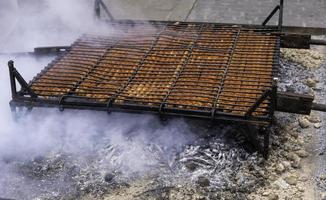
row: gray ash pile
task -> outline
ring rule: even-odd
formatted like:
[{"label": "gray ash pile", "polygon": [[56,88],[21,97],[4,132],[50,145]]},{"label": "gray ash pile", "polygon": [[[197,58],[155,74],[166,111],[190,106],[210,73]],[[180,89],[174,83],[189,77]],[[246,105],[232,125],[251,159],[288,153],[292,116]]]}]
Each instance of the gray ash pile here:
[{"label": "gray ash pile", "polygon": [[2,184],[6,183],[8,189],[1,192],[13,195],[19,186],[20,192],[11,197],[27,199],[37,198],[41,199],[92,198],[115,198],[119,199],[133,189],[131,198],[141,198],[177,195],[198,195],[204,191],[208,191],[207,196],[220,191],[228,191],[229,195],[233,196],[239,193],[250,193],[263,182],[262,177],[259,172],[262,161],[256,153],[252,153],[250,144],[246,140],[238,126],[213,126],[207,129],[207,124],[194,121],[188,122],[181,120],[163,125],[157,119],[151,119],[144,124],[148,126],[145,135],[144,130],[133,127],[121,134],[114,136],[104,135],[92,143],[92,147],[82,153],[70,152],[64,147],[54,149],[48,153],[29,160],[10,159],[6,161],[6,166],[12,170],[8,177],[4,177]]}]

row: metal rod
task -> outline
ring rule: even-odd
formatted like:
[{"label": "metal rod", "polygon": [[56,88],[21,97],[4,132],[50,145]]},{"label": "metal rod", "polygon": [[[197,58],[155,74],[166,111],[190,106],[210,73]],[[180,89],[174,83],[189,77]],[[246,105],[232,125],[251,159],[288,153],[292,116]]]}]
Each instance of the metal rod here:
[{"label": "metal rod", "polygon": [[50,47],[38,47],[34,48],[34,53],[37,54],[51,54],[63,52],[69,50],[70,46],[52,46]]},{"label": "metal rod", "polygon": [[264,21],[262,24],[264,27],[270,20],[280,8],[280,5],[277,5],[268,16]]},{"label": "metal rod", "polygon": [[14,72],[15,70],[14,65],[14,61],[10,60],[8,63],[9,71],[9,75],[10,79],[11,87],[12,98],[14,99],[16,97],[17,93],[16,81],[15,79]]},{"label": "metal rod", "polygon": [[311,46],[312,45],[326,45],[326,40],[312,39],[310,41]]},{"label": "metal rod", "polygon": [[280,0],[280,5],[279,14],[278,29],[281,33],[282,30],[283,22],[283,12],[284,4],[284,0]]},{"label": "metal rod", "polygon": [[220,96],[224,87],[224,84],[227,77],[228,71],[229,73],[229,68],[233,60],[233,55],[234,55],[237,44],[241,32],[240,28],[237,33],[236,33],[234,38],[233,39],[232,46],[230,54],[228,58],[227,64],[224,70],[223,75],[222,81],[221,81],[217,91],[216,94],[216,96],[213,103],[211,114],[212,118],[214,118],[215,113],[217,104]]},{"label": "metal rod", "polygon": [[264,138],[263,155],[266,160],[268,159],[269,155],[269,149],[270,139],[270,135],[271,127],[269,126],[268,128],[264,130]]},{"label": "metal rod", "polygon": [[313,103],[311,109],[314,110],[319,111],[326,112],[326,104],[323,104]]},{"label": "metal rod", "polygon": [[[41,99],[35,99],[35,101],[31,101],[31,98],[22,97],[18,99],[11,101],[11,105],[19,107],[19,106],[30,107],[30,106],[37,107],[47,107],[45,108],[54,107],[58,107],[58,99],[49,99],[45,100]],[[269,124],[267,120],[266,116],[254,117],[250,120],[245,118],[244,117],[229,113],[218,113],[214,119],[219,120],[235,121],[252,123],[256,124],[267,125]],[[172,116],[178,116],[191,117],[201,119],[211,119],[210,112],[206,111],[187,110],[183,110],[171,108],[165,108],[165,115]],[[140,105],[125,104],[121,105],[116,105],[110,110],[118,112],[143,113],[147,113],[158,114],[156,106],[154,107],[144,105],[142,106]],[[90,102],[83,101],[71,102],[66,101],[65,108],[68,109],[99,110],[97,111],[107,111],[106,105],[105,103],[101,104]]]},{"label": "metal rod", "polygon": [[[104,4],[102,0],[97,0],[99,1],[99,5],[103,7],[101,8],[103,8],[105,12],[111,20],[114,20],[114,17],[113,16],[107,7],[105,3]],[[99,13],[100,15],[100,12]]]},{"label": "metal rod", "polygon": [[270,119],[273,124],[274,114],[274,113],[277,107],[277,96],[278,82],[278,78],[274,77],[276,78],[273,78],[273,83],[271,92],[270,96],[271,94],[271,106],[269,110],[270,112]]},{"label": "metal rod", "polygon": [[275,14],[278,10],[279,11],[279,15],[278,26],[277,26],[279,31],[282,31],[283,21],[283,12],[284,4],[284,0],[280,0],[280,4],[276,6],[264,21],[262,24],[262,26],[266,26],[266,25],[271,19]]},{"label": "metal rod", "polygon": [[197,4],[198,0],[195,0],[194,3],[193,3],[191,8],[188,12],[184,20],[182,21],[186,22],[194,9]]},{"label": "metal rod", "polygon": [[34,98],[38,96],[29,88],[29,87],[27,83],[16,69],[14,66],[14,63],[11,59],[8,63],[11,86],[12,96],[13,99],[16,98],[18,93],[16,83],[16,79],[21,86],[21,92],[27,92],[27,94]]},{"label": "metal rod", "polygon": [[99,0],[95,0],[94,4],[95,16],[98,18],[96,19],[100,19],[101,14],[99,13],[101,12],[100,9],[101,11],[100,6],[100,1]]},{"label": "metal rod", "polygon": [[[68,94],[72,94],[71,93],[76,91],[76,90],[87,77],[88,79],[88,76],[94,72],[101,62],[109,52],[109,50],[113,48],[115,44],[116,44],[120,41],[119,40],[115,40],[117,41],[114,41],[114,44],[106,46],[105,50],[102,54],[98,59],[96,63],[90,68],[88,72],[86,72],[86,73],[81,80],[77,82],[69,92]],[[67,77],[66,75],[65,77]]]},{"label": "metal rod", "polygon": [[150,54],[151,53],[158,42],[160,38],[160,35],[166,30],[167,26],[166,24],[165,26],[163,26],[161,30],[158,32],[156,34],[153,41],[152,42],[149,49],[142,57],[137,66],[134,70],[132,74],[129,78],[127,83],[122,85],[116,92],[107,102],[107,112],[110,113],[110,107],[111,107],[118,96],[125,91],[125,90],[135,78],[138,73],[140,69],[144,64],[146,59]]},{"label": "metal rod", "polygon": [[250,117],[252,114],[260,105],[271,93],[271,91],[270,90],[266,90],[261,96],[250,108],[245,115],[246,117]]},{"label": "metal rod", "polygon": [[188,48],[188,54],[182,65],[182,66],[172,84],[170,89],[169,90],[166,94],[161,104],[159,109],[159,113],[162,113],[163,110],[166,105],[167,102],[170,95],[175,88],[180,77],[185,68],[189,62],[189,60],[191,56],[191,54],[196,44],[201,37],[202,36],[201,34],[203,30],[204,26],[204,24],[202,24],[199,29],[198,31],[198,35],[194,38],[192,45]]}]

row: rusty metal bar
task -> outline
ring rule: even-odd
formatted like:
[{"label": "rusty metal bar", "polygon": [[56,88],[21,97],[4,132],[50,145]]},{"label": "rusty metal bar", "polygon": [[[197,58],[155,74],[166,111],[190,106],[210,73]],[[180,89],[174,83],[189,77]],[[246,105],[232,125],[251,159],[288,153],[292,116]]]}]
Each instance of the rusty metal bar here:
[{"label": "rusty metal bar", "polygon": [[121,86],[113,96],[108,100],[107,105],[108,112],[110,113],[110,106],[111,108],[113,104],[116,99],[130,84],[135,78],[135,77],[140,69],[143,65],[146,59],[152,51],[160,38],[160,36],[164,31],[167,27],[167,25],[166,25],[155,35],[155,39],[153,40],[151,45],[149,49],[144,55],[141,59],[133,73],[129,78],[127,84]]},{"label": "rusty metal bar", "polygon": [[227,64],[225,68],[223,73],[223,77],[220,85],[219,85],[217,93],[213,103],[211,114],[212,118],[214,118],[216,109],[216,105],[218,101],[224,86],[225,81],[229,68],[230,65],[232,61],[232,58],[234,54],[237,43],[241,30],[239,29],[236,34],[232,43],[232,46],[230,54],[228,58]]},{"label": "rusty metal bar", "polygon": [[159,113],[161,114],[167,103],[167,101],[171,93],[174,89],[176,85],[180,78],[181,74],[182,74],[184,69],[187,65],[189,62],[190,57],[195,46],[197,42],[200,38],[202,36],[201,33],[204,27],[204,24],[202,24],[199,29],[198,32],[198,33],[194,40],[192,44],[187,51],[188,52],[187,56],[184,61],[181,68],[176,76],[176,77],[173,82],[169,90],[166,94],[159,108]]}]

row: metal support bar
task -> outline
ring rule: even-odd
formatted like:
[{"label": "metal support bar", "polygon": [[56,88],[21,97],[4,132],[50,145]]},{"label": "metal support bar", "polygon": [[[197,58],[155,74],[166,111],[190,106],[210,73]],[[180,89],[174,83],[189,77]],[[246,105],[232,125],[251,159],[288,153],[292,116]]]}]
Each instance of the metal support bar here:
[{"label": "metal support bar", "polygon": [[100,19],[101,15],[101,6],[105,12],[110,19],[113,20],[114,20],[114,17],[113,16],[107,7],[105,3],[104,4],[102,0],[95,0],[94,8],[96,17],[99,19]]},{"label": "metal support bar", "polygon": [[283,21],[283,12],[284,4],[284,0],[280,0],[280,4],[276,6],[264,21],[262,24],[264,26],[268,25],[267,24],[275,14],[278,10],[279,11],[278,28],[279,31],[282,31]]},{"label": "metal support bar", "polygon": [[281,6],[277,5],[268,16],[264,21],[262,24],[264,27],[266,25],[275,14],[280,8],[280,7]]},{"label": "metal support bar", "polygon": [[204,27],[204,24],[202,24],[199,29],[196,38],[195,37],[192,44],[188,49],[188,54],[185,59],[172,84],[171,87],[164,97],[162,102],[159,108],[159,113],[162,114],[163,110],[166,106],[168,99],[170,95],[175,88],[175,87],[177,84],[181,75],[184,70],[184,68],[188,65],[191,54],[198,41],[202,36],[202,32]]},{"label": "metal support bar", "polygon": [[265,90],[261,96],[259,98],[249,109],[246,113],[245,116],[247,117],[251,117],[252,115],[261,104],[262,103],[268,98],[266,97],[270,97],[270,106],[271,106],[269,115],[270,117],[271,122],[272,122],[274,114],[274,110],[276,109],[277,105],[277,84],[278,80],[279,79],[275,78],[273,80],[273,85],[271,90]]},{"label": "metal support bar", "polygon": [[101,12],[100,9],[101,11],[100,6],[100,0],[96,0],[94,1],[94,5],[95,17],[98,19],[100,19]]},{"label": "metal support bar", "polygon": [[284,4],[284,0],[280,0],[280,5],[279,14],[278,29],[281,33],[282,30],[283,22],[283,14]]},{"label": "metal support bar", "polygon": [[259,106],[264,100],[266,100],[267,97],[271,95],[271,91],[269,90],[265,90],[261,96],[250,108],[246,113],[245,116],[248,117],[252,116],[252,114]]},{"label": "metal support bar", "polygon": [[213,102],[211,114],[212,119],[214,118],[216,111],[216,109],[218,109],[217,105],[218,103],[219,98],[223,90],[224,84],[227,77],[228,71],[230,66],[232,62],[232,59],[234,55],[238,40],[241,33],[241,29],[239,29],[235,35],[235,36],[233,39],[233,41],[230,53],[227,64],[224,70],[222,79],[220,84],[216,93],[216,95]]},{"label": "metal support bar", "polygon": [[274,115],[275,109],[276,111],[277,103],[277,94],[278,84],[277,86],[278,82],[278,78],[274,77],[276,78],[273,78],[273,82],[272,89],[270,94],[271,100],[270,117],[271,123],[273,123]]},{"label": "metal support bar", "polygon": [[17,97],[18,93],[16,83],[16,79],[21,86],[21,90],[20,93],[29,95],[33,98],[36,98],[37,96],[29,87],[27,83],[16,69],[14,66],[14,63],[11,59],[8,63],[10,80],[11,86],[12,98],[14,99]]},{"label": "metal support bar", "polygon": [[33,107],[30,105],[19,106],[15,105],[16,104],[12,102],[14,101],[10,101],[9,105],[10,105],[11,112],[13,120],[16,122],[17,122],[24,116],[28,114],[32,111]]},{"label": "metal support bar", "polygon": [[152,42],[150,48],[143,56],[139,62],[137,66],[134,70],[132,74],[129,78],[128,82],[120,87],[116,92],[107,102],[107,112],[110,113],[111,113],[110,109],[112,106],[114,102],[119,95],[124,92],[124,91],[130,84],[133,81],[141,67],[142,67],[146,59],[150,54],[153,50],[155,46],[158,42],[160,38],[160,35],[166,30],[167,26],[166,24],[155,36],[155,38]]},{"label": "metal support bar", "polygon": [[52,46],[54,47],[50,46],[52,47],[38,47],[34,48],[34,53],[38,55],[51,54],[57,54],[63,52],[64,52],[70,49],[70,46]]},{"label": "metal support bar", "polygon": [[15,98],[17,95],[17,90],[15,77],[14,72],[15,72],[14,63],[13,61],[9,61],[8,64],[9,69],[9,73],[11,88],[12,98]]},{"label": "metal support bar", "polygon": [[326,40],[311,39],[310,42],[311,45],[326,45]]},{"label": "metal support bar", "polygon": [[12,102],[12,101],[9,103],[12,116],[13,120],[16,121],[18,120],[17,106],[15,106]]},{"label": "metal support bar", "polygon": [[268,128],[264,130],[264,139],[263,143],[264,141],[263,150],[263,155],[266,160],[268,159],[269,153],[270,136],[271,127],[268,127]]},{"label": "metal support bar", "polygon": [[[268,159],[269,154],[270,138],[271,126],[266,127],[262,126],[257,126],[250,124],[242,124],[240,129],[241,131],[241,128],[245,128],[244,129],[243,133],[249,138],[249,141],[253,146],[256,149],[261,153],[266,160]],[[262,138],[258,136],[263,136],[263,138]]]},{"label": "metal support bar", "polygon": [[326,105],[324,104],[313,103],[311,109],[313,110],[326,112]]}]

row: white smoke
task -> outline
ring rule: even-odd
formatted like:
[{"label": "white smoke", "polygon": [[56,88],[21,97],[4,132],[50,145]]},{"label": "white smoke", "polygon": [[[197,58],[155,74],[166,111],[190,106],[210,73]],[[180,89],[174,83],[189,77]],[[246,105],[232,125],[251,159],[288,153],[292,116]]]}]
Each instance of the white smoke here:
[{"label": "white smoke", "polygon": [[[158,119],[152,116],[120,114],[116,113],[109,115],[103,112],[77,111],[66,110],[62,113],[56,109],[34,109],[31,113],[23,116],[17,123],[13,120],[9,106],[9,102],[11,98],[7,60],[15,60],[15,66],[27,81],[32,79],[53,57],[38,58],[27,56],[17,56],[8,54],[0,56],[0,168],[0,197],[26,199],[34,197],[31,193],[37,193],[34,188],[42,188],[37,181],[30,180],[19,172],[16,162],[28,162],[39,156],[45,157],[54,152],[63,152],[69,155],[73,155],[73,162],[78,162],[88,155],[104,156],[98,152],[106,142],[108,146],[117,146],[121,149],[119,160],[112,162],[111,157],[103,157],[100,164],[102,169],[118,167],[128,173],[146,171],[146,166],[157,161],[143,149],[152,142],[159,145],[168,152],[173,149],[178,149],[194,138],[188,126],[183,120],[177,120],[167,126],[161,125]],[[1,34],[0,53],[32,51],[35,46],[68,45],[74,41],[77,37],[86,32],[107,32],[111,27],[100,26],[94,18],[93,7],[93,1],[83,0],[37,0],[23,1],[1,0],[0,16],[7,16],[5,20],[1,20],[0,29],[6,31]],[[57,185],[65,185],[64,180],[60,180]],[[9,29],[6,20],[11,20]]]},{"label": "white smoke", "polygon": [[94,3],[92,0],[26,0],[1,0],[0,9],[0,16],[6,16],[0,19],[0,26],[1,30],[0,37],[0,52],[8,52],[31,51],[35,47],[41,46],[68,45],[74,41],[81,34],[87,32],[94,32],[107,31],[108,27],[99,25],[95,17],[93,9]]}]

